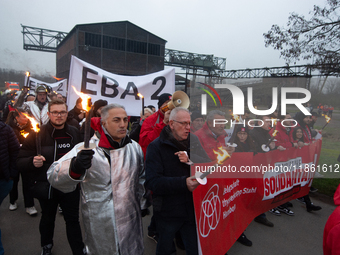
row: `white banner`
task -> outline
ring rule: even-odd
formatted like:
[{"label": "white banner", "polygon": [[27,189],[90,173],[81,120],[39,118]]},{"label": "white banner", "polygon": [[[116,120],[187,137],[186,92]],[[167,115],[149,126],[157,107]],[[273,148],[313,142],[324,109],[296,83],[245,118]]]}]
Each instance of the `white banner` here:
[{"label": "white banner", "polygon": [[81,60],[72,55],[71,62],[67,103],[70,110],[75,106],[76,101],[79,97],[74,90],[73,87],[79,92],[81,92],[90,96],[92,103],[100,99],[109,101],[107,103],[117,103],[124,106],[128,115],[131,116],[139,116],[142,109],[142,99],[136,94],[141,93],[144,97],[144,106],[153,105],[157,108],[158,99],[161,94],[166,93],[174,94],[175,88],[175,69],[173,68],[142,76],[124,76],[110,73]]},{"label": "white banner", "polygon": [[[50,86],[55,93],[59,93],[64,96],[66,97],[67,95],[67,79],[64,79],[60,81],[53,83],[47,83],[31,77],[29,77],[29,84],[30,90],[35,91],[36,87],[41,84],[44,84]],[[25,80],[25,84],[26,84],[27,76],[26,76]]]}]

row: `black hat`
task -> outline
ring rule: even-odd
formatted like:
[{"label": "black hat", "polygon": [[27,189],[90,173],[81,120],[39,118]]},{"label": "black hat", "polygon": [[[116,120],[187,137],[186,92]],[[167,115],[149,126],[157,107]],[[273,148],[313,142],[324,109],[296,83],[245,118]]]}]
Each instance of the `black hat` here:
[{"label": "black hat", "polygon": [[105,100],[100,100],[102,99],[95,101],[93,105],[93,112],[96,113],[96,112],[100,107],[108,105],[108,102]]},{"label": "black hat", "polygon": [[235,127],[236,134],[239,132],[247,132],[245,133],[249,134],[249,130],[248,126],[244,126],[241,124],[236,124]]},{"label": "black hat", "polygon": [[168,93],[162,93],[164,94],[160,95],[158,103],[158,108],[160,108],[166,101],[171,100],[172,95]]},{"label": "black hat", "polygon": [[191,115],[191,121],[193,121],[198,118],[203,118],[203,117],[199,111],[193,111]]}]

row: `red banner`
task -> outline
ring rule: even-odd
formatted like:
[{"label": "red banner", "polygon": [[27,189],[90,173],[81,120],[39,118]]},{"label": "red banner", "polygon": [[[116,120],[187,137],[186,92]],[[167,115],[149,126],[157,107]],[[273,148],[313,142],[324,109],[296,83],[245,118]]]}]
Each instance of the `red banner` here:
[{"label": "red banner", "polygon": [[286,202],[308,194],[314,175],[319,158],[321,149],[322,141],[319,140],[312,144],[298,149],[292,148],[282,151],[277,150],[266,153],[259,153],[254,156],[253,153],[233,153],[231,157],[220,166],[208,164],[196,164],[191,168],[193,176],[197,171],[204,172],[208,170],[211,172],[208,176],[206,185],[201,185],[193,192],[196,220],[201,254],[225,254],[230,248],[255,217],[265,212]]}]

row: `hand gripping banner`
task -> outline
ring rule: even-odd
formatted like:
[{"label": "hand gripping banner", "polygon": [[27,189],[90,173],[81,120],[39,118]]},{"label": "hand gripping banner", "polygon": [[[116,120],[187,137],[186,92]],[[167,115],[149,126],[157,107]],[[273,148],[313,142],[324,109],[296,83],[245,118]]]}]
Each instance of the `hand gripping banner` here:
[{"label": "hand gripping banner", "polygon": [[308,194],[315,173],[321,150],[322,139],[300,149],[292,148],[282,151],[275,150],[267,153],[259,153],[255,155],[252,153],[233,153],[231,157],[219,166],[211,163],[201,164],[195,164],[191,169],[193,176],[197,171],[204,172],[209,169],[210,173],[208,176],[206,185],[200,185],[194,190],[193,195],[199,244],[201,254],[225,254],[235,242],[254,218],[259,215],[286,202],[303,196]]}]

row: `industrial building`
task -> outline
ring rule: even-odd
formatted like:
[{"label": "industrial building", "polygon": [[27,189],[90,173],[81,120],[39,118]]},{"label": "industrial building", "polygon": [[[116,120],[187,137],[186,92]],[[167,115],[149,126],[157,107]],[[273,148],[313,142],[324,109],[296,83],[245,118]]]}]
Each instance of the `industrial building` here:
[{"label": "industrial building", "polygon": [[89,63],[112,73],[123,75],[143,75],[159,71],[164,69],[165,40],[139,27],[128,21],[121,21],[117,22],[113,22],[86,24],[80,24],[75,26],[60,43],[57,47],[57,56],[56,61],[57,73],[57,77],[69,77],[69,73],[71,57],[73,55]]}]

